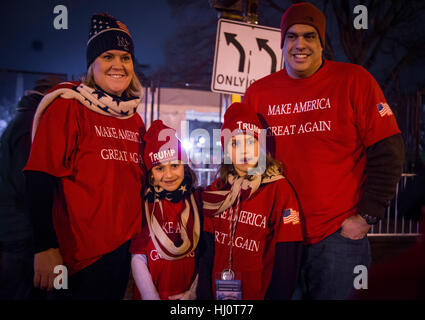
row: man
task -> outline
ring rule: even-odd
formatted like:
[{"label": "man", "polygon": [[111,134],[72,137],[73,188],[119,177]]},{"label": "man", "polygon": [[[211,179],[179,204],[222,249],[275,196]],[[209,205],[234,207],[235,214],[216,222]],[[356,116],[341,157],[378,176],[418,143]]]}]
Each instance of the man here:
[{"label": "man", "polygon": [[0,143],[0,300],[37,298],[37,291],[32,291],[33,267],[33,250],[32,229],[26,201],[25,188],[25,178],[22,171],[28,159],[31,145],[31,127],[34,114],[39,103],[49,89],[64,79],[54,75],[48,75],[36,81],[34,89],[27,91],[17,105],[17,115],[10,123],[1,138]]},{"label": "man", "polygon": [[261,115],[268,127],[268,138],[273,138],[275,145],[275,157],[283,162],[289,182],[293,185],[298,195],[305,222],[305,244],[300,279],[294,298],[329,299],[347,299],[354,288],[353,283],[355,276],[354,269],[356,265],[370,266],[370,246],[366,236],[371,224],[377,223],[384,215],[385,209],[394,194],[395,187],[400,177],[404,158],[404,146],[395,118],[374,78],[361,66],[324,60],[322,55],[325,44],[325,17],[319,9],[308,3],[299,3],[291,6],[282,17],[281,28],[285,68],[253,83],[247,90],[243,101]]}]

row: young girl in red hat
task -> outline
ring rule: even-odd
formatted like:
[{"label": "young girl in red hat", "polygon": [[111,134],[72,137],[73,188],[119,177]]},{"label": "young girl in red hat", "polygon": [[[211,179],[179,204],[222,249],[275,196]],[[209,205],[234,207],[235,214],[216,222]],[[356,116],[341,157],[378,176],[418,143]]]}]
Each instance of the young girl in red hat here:
[{"label": "young girl in red hat", "polygon": [[136,285],[134,292],[134,299],[154,300],[179,299],[196,299],[197,274],[196,270],[195,251],[200,237],[201,229],[200,202],[199,191],[195,190],[196,176],[187,163],[187,157],[176,135],[175,130],[164,125],[162,121],[156,119],[144,136],[144,158],[148,176],[147,188],[145,194],[142,233],[132,239],[130,250],[132,254],[132,272]]},{"label": "young girl in red hat", "polygon": [[294,290],[300,264],[302,232],[297,198],[294,191],[284,176],[281,164],[265,151],[265,146],[260,142],[262,125],[256,114],[251,111],[249,106],[239,103],[233,103],[226,112],[221,132],[222,147],[225,156],[215,181],[202,194],[204,218],[204,249],[200,261],[199,285],[197,290],[199,299],[238,299],[251,300],[274,299],[290,299]]}]

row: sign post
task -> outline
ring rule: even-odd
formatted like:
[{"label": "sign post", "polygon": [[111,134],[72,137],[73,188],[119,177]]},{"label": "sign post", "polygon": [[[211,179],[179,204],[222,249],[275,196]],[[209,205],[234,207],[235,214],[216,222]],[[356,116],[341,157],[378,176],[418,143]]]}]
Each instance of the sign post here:
[{"label": "sign post", "polygon": [[220,19],[218,23],[214,61],[213,74],[211,85],[211,90],[215,92],[231,94],[243,94],[250,84],[259,79],[267,75],[280,70],[283,66],[283,57],[280,45],[281,38],[280,29],[262,26],[224,19]]}]

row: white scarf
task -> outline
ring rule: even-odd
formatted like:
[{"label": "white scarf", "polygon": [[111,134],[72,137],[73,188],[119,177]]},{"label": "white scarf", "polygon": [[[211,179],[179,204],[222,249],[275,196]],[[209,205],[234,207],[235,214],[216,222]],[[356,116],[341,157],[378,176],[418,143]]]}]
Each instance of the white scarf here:
[{"label": "white scarf", "polygon": [[52,102],[58,97],[66,99],[75,99],[89,109],[97,113],[104,115],[122,119],[127,119],[133,116],[136,112],[140,101],[140,97],[136,97],[127,101],[120,100],[112,97],[104,92],[87,86],[83,84],[76,85],[70,82],[66,82],[59,85],[64,87],[61,87],[45,95],[38,106],[34,117],[32,131],[32,140],[33,140],[39,123],[42,116]]}]

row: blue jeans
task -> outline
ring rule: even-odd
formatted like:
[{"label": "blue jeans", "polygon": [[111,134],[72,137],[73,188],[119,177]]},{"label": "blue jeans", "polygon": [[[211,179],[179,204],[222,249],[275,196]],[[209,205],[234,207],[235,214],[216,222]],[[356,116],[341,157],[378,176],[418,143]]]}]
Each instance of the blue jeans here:
[{"label": "blue jeans", "polygon": [[348,299],[355,288],[354,287],[354,279],[358,274],[354,272],[354,268],[358,265],[362,265],[369,269],[371,260],[370,245],[367,236],[362,239],[354,240],[344,237],[340,234],[341,228],[337,231],[321,241],[311,245],[304,246],[304,250],[299,280],[293,296],[294,300],[308,299],[319,300],[341,300]]}]

